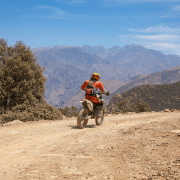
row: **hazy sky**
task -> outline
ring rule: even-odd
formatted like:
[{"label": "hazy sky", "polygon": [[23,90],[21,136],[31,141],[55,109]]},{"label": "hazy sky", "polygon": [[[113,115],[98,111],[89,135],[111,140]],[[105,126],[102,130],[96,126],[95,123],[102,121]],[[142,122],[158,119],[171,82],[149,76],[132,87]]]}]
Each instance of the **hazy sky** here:
[{"label": "hazy sky", "polygon": [[74,46],[89,45],[94,46],[101,45],[107,48],[114,46],[124,47],[126,45],[138,44],[150,49],[159,50],[167,54],[175,54],[180,55],[180,0],[0,0],[0,38],[3,38],[7,40],[9,45],[14,45],[18,41],[23,41],[28,46],[32,48],[39,47],[46,47],[56,45],[63,45]]}]

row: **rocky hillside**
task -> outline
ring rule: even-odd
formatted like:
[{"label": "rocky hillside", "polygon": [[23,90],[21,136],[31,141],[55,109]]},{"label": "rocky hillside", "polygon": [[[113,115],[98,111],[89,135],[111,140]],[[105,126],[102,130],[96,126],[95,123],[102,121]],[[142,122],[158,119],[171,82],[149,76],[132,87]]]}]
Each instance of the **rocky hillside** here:
[{"label": "rocky hillside", "polygon": [[172,110],[173,109],[180,109],[180,80],[179,82],[171,84],[153,85],[149,85],[149,84],[136,87],[121,94],[117,94],[111,98],[110,104],[106,106],[106,107],[109,112],[114,111],[112,110],[118,111],[117,104],[119,102],[122,100],[127,99],[132,103],[137,104],[137,103],[142,101],[144,102],[148,102],[152,111],[160,111],[167,108]]},{"label": "rocky hillside", "polygon": [[109,102],[112,97],[117,94],[122,94],[122,93],[131,89],[138,86],[148,84],[156,85],[163,84],[171,84],[180,81],[180,66],[177,66],[177,67],[169,69],[164,70],[160,72],[149,74],[145,74],[136,76],[130,80],[129,79],[129,83],[121,87],[111,94],[111,95],[105,100]]}]

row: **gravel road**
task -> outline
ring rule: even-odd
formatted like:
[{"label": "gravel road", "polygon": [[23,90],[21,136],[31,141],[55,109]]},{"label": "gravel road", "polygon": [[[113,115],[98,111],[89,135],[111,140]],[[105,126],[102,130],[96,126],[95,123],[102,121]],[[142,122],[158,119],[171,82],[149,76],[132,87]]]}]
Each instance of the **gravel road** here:
[{"label": "gravel road", "polygon": [[86,180],[101,180],[106,179],[123,180],[140,179],[138,180],[169,179],[180,179],[180,112],[174,112],[167,113],[161,112],[154,112],[152,113],[140,113],[117,115],[111,115],[105,116],[105,120],[101,126],[96,126],[93,119],[89,121],[88,126],[84,129],[77,129],[76,118],[70,118],[60,121],[56,120],[50,121],[44,120],[24,123],[17,120],[6,124],[0,127],[0,180],[35,180],[39,179],[48,180],[54,179],[63,180]]}]

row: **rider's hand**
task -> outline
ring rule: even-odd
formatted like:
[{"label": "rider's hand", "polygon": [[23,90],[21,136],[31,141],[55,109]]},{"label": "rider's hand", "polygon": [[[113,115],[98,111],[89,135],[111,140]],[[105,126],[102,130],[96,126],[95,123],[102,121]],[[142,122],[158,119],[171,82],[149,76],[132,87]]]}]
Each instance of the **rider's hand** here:
[{"label": "rider's hand", "polygon": [[111,94],[108,92],[106,92],[106,95],[109,96]]}]

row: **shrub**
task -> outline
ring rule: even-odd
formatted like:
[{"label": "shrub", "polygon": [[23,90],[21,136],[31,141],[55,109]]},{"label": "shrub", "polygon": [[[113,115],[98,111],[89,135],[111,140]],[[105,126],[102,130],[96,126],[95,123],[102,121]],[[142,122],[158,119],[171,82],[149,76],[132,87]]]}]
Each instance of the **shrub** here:
[{"label": "shrub", "polygon": [[121,101],[117,104],[118,108],[122,111],[121,112],[125,113],[126,112],[137,112],[135,113],[144,112],[150,112],[151,110],[149,104],[146,102],[141,102],[136,104],[138,105],[136,105],[133,103],[131,104],[128,99],[126,99]]},{"label": "shrub", "polygon": [[76,106],[71,106],[71,108],[70,108],[66,106],[64,109],[60,107],[58,109],[64,116],[69,117],[77,117],[78,115],[78,110]]},{"label": "shrub", "polygon": [[134,110],[133,108],[132,110],[132,105],[130,103],[128,99],[127,99],[120,101],[117,105],[121,111],[122,112],[124,113],[129,112],[133,112]]},{"label": "shrub", "polygon": [[137,103],[137,104],[134,109],[136,110],[134,111],[138,113],[139,112],[151,112],[151,110],[149,104],[146,102],[139,102],[141,103]]},{"label": "shrub", "polygon": [[62,118],[62,114],[57,108],[45,103],[41,104],[40,103],[38,104],[34,104],[33,106],[27,105],[29,106],[23,105],[25,104],[18,105],[12,108],[12,110],[5,111],[5,114],[2,114],[2,123],[4,123],[18,119],[24,122],[28,121],[32,121],[41,119],[50,120],[55,120],[53,119],[61,120]]}]

